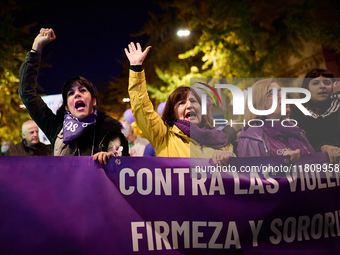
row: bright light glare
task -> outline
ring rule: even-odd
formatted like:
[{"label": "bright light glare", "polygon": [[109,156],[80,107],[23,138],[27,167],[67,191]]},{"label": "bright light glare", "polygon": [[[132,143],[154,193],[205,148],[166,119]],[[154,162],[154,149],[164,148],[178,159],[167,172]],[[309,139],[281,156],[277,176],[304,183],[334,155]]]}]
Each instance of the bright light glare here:
[{"label": "bright light glare", "polygon": [[125,98],[124,97],[123,102],[130,102],[130,98]]},{"label": "bright light glare", "polygon": [[179,30],[177,33],[178,36],[189,36],[190,35],[190,31],[188,30]]}]

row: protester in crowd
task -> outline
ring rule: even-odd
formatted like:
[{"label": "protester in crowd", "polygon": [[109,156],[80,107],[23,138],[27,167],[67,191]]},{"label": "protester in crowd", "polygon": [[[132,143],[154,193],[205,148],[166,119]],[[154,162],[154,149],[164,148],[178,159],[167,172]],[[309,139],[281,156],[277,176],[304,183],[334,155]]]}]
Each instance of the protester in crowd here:
[{"label": "protester in crowd", "polygon": [[122,132],[125,136],[128,141],[129,148],[129,152],[130,156],[141,157],[143,156],[145,148],[150,142],[146,139],[139,136],[135,134],[134,129],[133,127],[126,122],[122,121],[120,121],[123,127],[122,130]]},{"label": "protester in crowd", "polygon": [[42,48],[57,37],[52,29],[41,28],[39,35],[35,39],[31,51],[27,53],[25,60],[20,69],[20,81],[19,94],[29,113],[51,142],[53,155],[58,156],[92,156],[101,163],[106,163],[111,156],[119,155],[128,156],[128,147],[127,142],[124,136],[121,132],[121,124],[116,120],[96,110],[98,105],[97,91],[92,83],[86,79],[79,76],[68,79],[62,88],[62,94],[63,102],[56,115],[52,112],[37,93],[36,89]]},{"label": "protester in crowd", "polygon": [[311,100],[304,105],[310,113],[312,115],[308,116],[303,113],[297,108],[292,109],[291,118],[296,120],[298,122],[298,126],[305,131],[308,139],[315,150],[318,151],[327,152],[330,159],[331,163],[339,163],[340,159],[340,109],[339,111],[340,105],[340,82],[336,82],[332,73],[324,69],[315,68],[307,73],[302,83],[302,88],[308,89],[311,94]]},{"label": "protester in crowd", "polygon": [[274,96],[277,96],[277,106],[274,112],[266,116],[260,116],[253,114],[247,105],[245,111],[245,120],[247,124],[249,120],[256,120],[242,129],[238,139],[238,157],[267,156],[289,155],[291,163],[296,163],[300,157],[300,153],[303,154],[313,153],[314,151],[307,139],[303,130],[298,127],[294,127],[294,123],[287,121],[284,122],[284,127],[281,123],[290,113],[290,108],[286,108],[287,114],[285,115],[281,115],[281,88],[275,79],[263,79],[252,85],[253,106],[256,110],[269,110],[272,106]]},{"label": "protester in crowd", "polygon": [[22,124],[22,142],[19,143],[15,145],[10,146],[7,152],[6,153],[7,156],[50,156],[51,154],[51,147],[40,142],[39,139],[39,129],[36,123],[32,120],[28,120]]},{"label": "protester in crowd", "polygon": [[155,157],[156,155],[155,151],[151,143],[150,143],[146,145],[143,155],[143,157]]},{"label": "protester in crowd", "polygon": [[223,150],[232,149],[232,146],[228,146],[228,141],[223,132],[210,128],[208,119],[205,115],[201,116],[201,107],[199,98],[193,89],[190,93],[190,87],[179,87],[170,95],[167,101],[161,117],[155,111],[147,93],[145,76],[142,64],[151,47],[147,47],[143,52],[139,43],[137,43],[137,49],[133,42],[128,45],[129,50],[125,49],[126,54],[130,62],[129,92],[133,114],[139,127],[143,132],[154,148],[157,156],[166,157],[212,157],[215,164],[226,164],[229,157],[234,156],[232,152]]},{"label": "protester in crowd", "polygon": [[5,139],[7,140],[3,140],[1,144],[1,156],[5,156],[10,146],[14,145],[13,141],[9,139]]}]

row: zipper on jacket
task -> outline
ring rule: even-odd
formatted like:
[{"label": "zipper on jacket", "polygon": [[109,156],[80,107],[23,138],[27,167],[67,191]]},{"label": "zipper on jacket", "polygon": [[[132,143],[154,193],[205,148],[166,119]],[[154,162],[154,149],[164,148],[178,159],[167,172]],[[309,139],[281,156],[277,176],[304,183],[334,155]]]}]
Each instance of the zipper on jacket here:
[{"label": "zipper on jacket", "polygon": [[268,154],[269,151],[268,150],[265,142],[264,139],[260,139],[263,143],[265,150]]}]

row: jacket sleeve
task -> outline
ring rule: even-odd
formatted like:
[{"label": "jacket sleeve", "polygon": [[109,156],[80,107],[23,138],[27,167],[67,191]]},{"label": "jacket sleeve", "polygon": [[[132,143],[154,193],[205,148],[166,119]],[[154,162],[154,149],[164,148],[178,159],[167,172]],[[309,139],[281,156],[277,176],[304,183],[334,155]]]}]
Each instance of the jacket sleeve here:
[{"label": "jacket sleeve", "polygon": [[224,134],[227,138],[228,139],[228,143],[231,143],[235,141],[236,139],[236,133],[234,129],[235,128],[233,128],[230,126],[225,126],[222,130]]},{"label": "jacket sleeve", "polygon": [[41,53],[36,53],[28,52],[25,59],[20,68],[20,73],[19,94],[22,101],[26,107],[30,115],[52,143],[53,141],[51,140],[54,134],[59,131],[55,129],[60,129],[60,121],[58,122],[57,116],[54,114],[38,94],[36,89],[37,87],[37,79],[39,71],[39,66],[41,58]]},{"label": "jacket sleeve", "polygon": [[141,129],[145,136],[150,142],[155,149],[161,147],[166,146],[167,141],[168,137],[167,133],[168,131],[168,127],[163,121],[159,115],[155,110],[149,98],[146,87],[146,83],[144,70],[141,72],[135,72],[130,69],[129,84],[129,93],[132,112],[136,120],[137,125]]}]

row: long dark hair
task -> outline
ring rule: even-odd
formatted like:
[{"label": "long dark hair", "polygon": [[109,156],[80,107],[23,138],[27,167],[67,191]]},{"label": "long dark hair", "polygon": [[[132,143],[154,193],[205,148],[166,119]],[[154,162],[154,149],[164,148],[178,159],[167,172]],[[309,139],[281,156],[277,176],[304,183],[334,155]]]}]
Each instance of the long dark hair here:
[{"label": "long dark hair", "polygon": [[69,78],[65,83],[62,88],[62,96],[63,102],[61,106],[58,110],[58,112],[60,112],[65,113],[67,104],[67,94],[74,84],[76,82],[85,87],[90,93],[92,97],[96,99],[96,103],[98,107],[98,98],[97,94],[98,92],[96,88],[93,84],[92,82],[81,76],[74,76],[76,77]]}]

